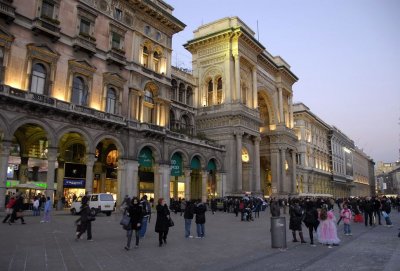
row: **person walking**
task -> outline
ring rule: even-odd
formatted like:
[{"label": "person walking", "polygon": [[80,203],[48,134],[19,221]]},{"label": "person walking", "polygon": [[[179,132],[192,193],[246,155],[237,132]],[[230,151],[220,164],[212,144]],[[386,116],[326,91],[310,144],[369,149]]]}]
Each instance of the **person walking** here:
[{"label": "person walking", "polygon": [[16,202],[15,196],[11,196],[11,197],[6,206],[6,216],[3,220],[2,222],[5,223],[7,223],[8,219],[11,219],[13,212],[13,208]]},{"label": "person walking", "polygon": [[40,206],[39,208],[40,204],[39,199],[36,195],[34,198],[33,205],[33,216],[40,216]]},{"label": "person walking", "polygon": [[205,205],[200,201],[199,201],[195,208],[195,212],[196,216],[195,220],[197,231],[197,237],[195,238],[204,238],[205,236],[205,224],[206,220],[205,213],[207,209]]},{"label": "person walking", "polygon": [[391,203],[390,199],[385,196],[383,196],[382,203],[382,214],[385,219],[386,225],[387,227],[391,227],[393,226],[390,218],[391,208]]},{"label": "person walking", "polygon": [[159,235],[159,247],[163,247],[162,246],[167,244],[167,238],[169,230],[170,211],[169,210],[165,200],[161,197],[158,201],[158,205],[156,207],[157,215],[155,227],[155,233],[156,231]]},{"label": "person walking", "polygon": [[340,240],[337,235],[337,230],[333,210],[328,211],[327,208],[328,208],[326,204],[322,207],[319,217],[320,223],[317,229],[317,231],[318,241],[322,244],[326,245],[330,248],[335,245],[335,246],[339,245],[340,241]]},{"label": "person walking", "polygon": [[315,231],[316,233],[319,223],[318,216],[318,212],[315,205],[313,201],[312,201],[308,199],[306,200],[305,209],[305,215],[304,222],[309,231],[310,242],[311,246],[316,246],[314,243],[314,237],[313,232]]},{"label": "person walking", "polygon": [[367,197],[363,203],[364,217],[365,221],[365,225],[367,228],[368,224],[368,219],[369,221],[369,226],[373,226],[373,221],[372,223],[373,217],[372,219],[373,211],[373,204],[370,197]]},{"label": "person walking", "polygon": [[191,228],[191,224],[194,217],[194,204],[190,200],[186,201],[186,206],[184,212],[185,230],[185,238],[192,238],[194,237],[190,234]]},{"label": "person walking", "polygon": [[48,195],[46,202],[44,206],[44,214],[43,219],[39,222],[43,223],[47,222],[46,223],[50,222],[50,215],[52,206],[50,197]]},{"label": "person walking", "polygon": [[9,225],[13,225],[10,223],[14,223],[16,220],[20,219],[21,220],[21,224],[26,224],[23,216],[24,206],[24,198],[23,194],[19,193],[17,195],[16,201],[12,208],[13,208],[12,214],[10,219],[9,221]]},{"label": "person walking", "polygon": [[140,238],[144,238],[147,230],[147,225],[150,220],[151,216],[151,208],[150,204],[147,199],[147,195],[144,195],[140,203],[141,206],[143,211],[143,216],[139,233]]},{"label": "person walking", "polygon": [[378,220],[379,225],[383,225],[381,223],[381,210],[382,206],[380,201],[379,198],[376,198],[374,196],[372,201],[373,203],[373,214],[375,218],[375,225]]},{"label": "person walking", "polygon": [[293,199],[291,203],[289,209],[290,220],[289,223],[289,229],[292,230],[293,240],[293,242],[298,242],[298,241],[296,237],[296,231],[298,231],[300,237],[301,243],[306,243],[303,236],[302,229],[302,223],[304,212],[304,211],[300,205],[299,206],[299,202],[297,199]]},{"label": "person walking", "polygon": [[93,220],[94,222],[94,213],[93,215],[88,204],[88,197],[86,196],[85,195],[82,199],[80,210],[78,213],[81,217],[77,220],[78,226],[76,236],[76,240],[80,240],[83,233],[87,232],[87,240],[89,241],[93,241],[92,236],[92,226],[91,224]]},{"label": "person walking", "polygon": [[340,213],[341,218],[343,219],[344,227],[344,233],[346,236],[350,236],[352,235],[351,231],[351,227],[350,225],[352,217],[352,213],[350,209],[349,209],[347,204],[343,204],[343,208]]},{"label": "person walking", "polygon": [[138,198],[134,197],[132,200],[130,205],[127,210],[129,214],[130,218],[130,225],[128,226],[127,233],[127,245],[125,246],[125,250],[130,250],[131,241],[132,239],[133,231],[135,231],[135,248],[139,248],[139,232],[141,228],[144,214],[143,209],[139,202]]}]

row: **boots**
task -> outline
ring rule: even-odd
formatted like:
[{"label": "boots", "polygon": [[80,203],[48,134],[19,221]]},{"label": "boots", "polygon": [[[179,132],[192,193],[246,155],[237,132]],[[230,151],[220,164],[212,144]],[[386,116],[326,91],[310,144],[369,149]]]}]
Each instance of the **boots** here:
[{"label": "boots", "polygon": [[293,242],[298,242],[298,240],[297,240],[295,231],[292,231],[293,238]]},{"label": "boots", "polygon": [[308,243],[304,240],[303,233],[301,232],[299,232],[300,240],[301,238],[301,243]]}]

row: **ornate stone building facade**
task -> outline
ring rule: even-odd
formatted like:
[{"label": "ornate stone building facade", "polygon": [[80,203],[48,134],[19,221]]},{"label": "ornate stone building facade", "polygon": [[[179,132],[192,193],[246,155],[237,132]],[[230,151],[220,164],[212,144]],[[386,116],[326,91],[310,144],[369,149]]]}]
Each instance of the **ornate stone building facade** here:
[{"label": "ornate stone building facade", "polygon": [[294,109],[294,123],[296,133],[299,141],[298,146],[297,162],[298,166],[297,179],[297,189],[298,193],[311,194],[333,194],[332,176],[331,169],[329,136],[330,126],[310,111],[310,109],[302,103],[297,103],[293,105]]},{"label": "ornate stone building facade", "polygon": [[0,165],[0,207],[4,206],[5,189],[16,185],[28,183],[39,185],[51,196],[56,183],[56,196],[87,192],[107,192],[115,194],[119,199],[125,195],[148,195],[153,198],[186,197],[206,198],[212,180],[223,180],[225,149],[218,144],[194,137],[194,83],[190,80],[185,81],[183,94],[172,91],[171,85],[180,76],[172,77],[171,54],[172,36],[186,26],[172,15],[172,7],[162,1],[122,0],[118,1],[104,0],[52,0],[14,1],[2,0],[0,34],[0,144],[1,148]]},{"label": "ornate stone building facade", "polygon": [[265,194],[285,195],[296,193],[295,178],[296,166],[295,159],[297,139],[293,131],[292,96],[293,96],[292,85],[297,81],[297,77],[290,71],[290,66],[281,58],[270,55],[260,43],[255,39],[253,31],[237,17],[228,17],[202,26],[194,31],[194,38],[185,44],[185,48],[192,53],[193,75],[197,81],[197,91],[194,98],[194,103],[197,108],[196,129],[207,137],[225,146],[226,154],[223,162],[226,169],[226,180],[220,183],[224,186],[219,190],[223,190],[230,194],[242,194],[246,192]]}]

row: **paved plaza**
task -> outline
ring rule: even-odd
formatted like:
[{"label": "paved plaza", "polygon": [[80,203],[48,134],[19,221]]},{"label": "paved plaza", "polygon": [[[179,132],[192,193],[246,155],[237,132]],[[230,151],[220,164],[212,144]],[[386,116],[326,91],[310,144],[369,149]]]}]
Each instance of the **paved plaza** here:
[{"label": "paved plaza", "polygon": [[[291,243],[291,233],[287,231],[288,243],[288,250],[271,249],[269,209],[253,222],[242,222],[232,214],[219,212],[214,215],[210,212],[206,212],[206,239],[185,239],[183,216],[172,214],[175,224],[168,235],[168,244],[164,247],[158,247],[158,235],[154,232],[155,216],[151,220],[146,237],[142,239],[139,248],[125,251],[126,233],[119,224],[120,214],[115,213],[111,216],[99,215],[93,225],[93,243],[85,240],[74,241],[74,221],[77,217],[72,216],[66,211],[54,211],[51,223],[40,223],[40,217],[26,216],[26,226],[19,223],[13,225],[1,224],[0,243],[0,269],[13,271],[26,270],[33,271],[40,270],[105,270],[121,271],[126,270],[292,270],[383,270],[400,271],[400,240],[397,236],[400,219],[400,213],[392,212],[394,227],[390,228],[384,226],[366,227],[362,224],[352,224],[353,237],[343,236],[343,223],[339,227],[339,236],[342,241],[340,246],[331,248],[320,245],[312,248],[309,244]],[[304,238],[309,241],[307,231]],[[191,231],[195,230],[194,224]]]}]

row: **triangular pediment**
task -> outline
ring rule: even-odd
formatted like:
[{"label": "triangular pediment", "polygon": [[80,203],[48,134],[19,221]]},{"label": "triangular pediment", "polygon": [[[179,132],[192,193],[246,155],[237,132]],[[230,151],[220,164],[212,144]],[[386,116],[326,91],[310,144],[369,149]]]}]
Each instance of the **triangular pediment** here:
[{"label": "triangular pediment", "polygon": [[29,48],[34,49],[42,51],[47,51],[47,52],[52,54],[57,55],[59,56],[58,52],[57,52],[51,48],[51,47],[46,44],[39,44],[31,43],[26,46]]},{"label": "triangular pediment", "polygon": [[8,37],[13,40],[14,38],[14,36],[2,26],[0,26],[0,35],[3,36],[4,36]]},{"label": "triangular pediment", "polygon": [[86,60],[80,60],[73,59],[69,60],[70,63],[74,63],[87,68],[89,69],[93,69],[96,70],[97,68]]}]

